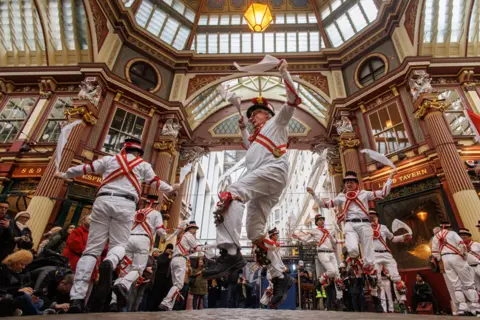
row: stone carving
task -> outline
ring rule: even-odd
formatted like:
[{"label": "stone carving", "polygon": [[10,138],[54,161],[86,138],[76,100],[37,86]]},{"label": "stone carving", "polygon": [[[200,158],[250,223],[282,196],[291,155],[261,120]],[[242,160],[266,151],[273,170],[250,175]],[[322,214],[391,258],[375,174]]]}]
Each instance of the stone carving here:
[{"label": "stone carving", "polygon": [[99,53],[105,41],[109,31],[107,22],[107,18],[106,18],[98,4],[96,0],[89,0],[91,10],[94,22],[96,37],[97,41],[98,51]]},{"label": "stone carving", "polygon": [[180,161],[187,161],[188,163],[195,162],[205,155],[209,153],[209,151],[205,148],[197,146],[193,146],[195,147],[187,148],[181,148],[180,153]]},{"label": "stone carving", "polygon": [[168,119],[164,125],[162,129],[161,135],[164,136],[170,136],[177,137],[179,133],[181,126],[179,123],[175,122],[174,123],[174,119]]},{"label": "stone carving", "polygon": [[414,101],[416,101],[421,94],[435,92],[434,88],[431,85],[431,79],[430,75],[423,70],[417,70],[419,71],[414,71],[413,74],[409,80],[410,91]]},{"label": "stone carving", "polygon": [[354,132],[353,127],[351,122],[348,118],[347,116],[343,116],[342,115],[341,120],[336,121],[335,126],[338,134],[341,135],[342,133],[353,132]]},{"label": "stone carving", "polygon": [[91,80],[87,79],[87,80],[80,82],[82,83],[78,86],[80,87],[80,91],[78,94],[78,99],[81,100],[87,100],[91,102],[95,107],[98,107],[98,104],[100,100],[102,90],[100,85],[94,80]]}]

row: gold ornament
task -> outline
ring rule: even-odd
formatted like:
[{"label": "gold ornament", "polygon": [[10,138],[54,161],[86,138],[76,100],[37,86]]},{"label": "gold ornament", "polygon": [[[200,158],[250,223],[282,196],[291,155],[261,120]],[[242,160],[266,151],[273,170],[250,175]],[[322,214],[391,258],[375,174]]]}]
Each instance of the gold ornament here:
[{"label": "gold ornament", "polygon": [[85,107],[74,105],[73,107],[65,110],[64,113],[67,117],[82,118],[87,124],[94,125],[97,123],[97,118],[93,115],[94,114]]},{"label": "gold ornament", "polygon": [[356,148],[357,147],[360,145],[360,140],[358,139],[348,138],[350,139],[341,139],[339,143],[340,149]]},{"label": "gold ornament", "polygon": [[175,146],[175,142],[173,141],[159,141],[154,143],[154,148],[161,151],[165,151],[169,152],[172,156],[176,155],[177,153]]},{"label": "gold ornament", "polygon": [[445,100],[441,100],[433,99],[434,100],[425,99],[415,112],[414,114],[417,119],[420,119],[424,117],[429,111],[438,111],[443,112],[447,107],[444,101]]}]

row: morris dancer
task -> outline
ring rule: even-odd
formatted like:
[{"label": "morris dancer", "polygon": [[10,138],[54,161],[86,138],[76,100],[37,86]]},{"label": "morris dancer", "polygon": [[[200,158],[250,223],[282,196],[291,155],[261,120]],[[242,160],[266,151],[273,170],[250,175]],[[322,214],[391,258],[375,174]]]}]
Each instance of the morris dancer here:
[{"label": "morris dancer", "polygon": [[[374,210],[370,208],[369,212],[371,220],[371,226],[373,230],[375,267],[379,283],[381,280],[381,273],[383,268],[387,269],[387,273],[394,284],[396,297],[399,302],[401,313],[406,313],[406,295],[407,288],[405,284],[401,279],[396,262],[392,255],[391,249],[387,246],[386,239],[390,240],[395,243],[407,241],[412,238],[408,233],[403,235],[395,236],[391,233],[387,226],[378,223],[378,213]],[[372,289],[372,294],[375,295],[376,291]]]},{"label": "morris dancer", "polygon": [[77,265],[74,282],[70,294],[71,300],[69,313],[78,313],[83,312],[89,281],[97,259],[104,247],[105,243],[109,240],[109,250],[105,259],[100,265],[99,269],[100,277],[97,290],[98,297],[103,301],[110,293],[112,278],[112,273],[125,254],[125,247],[129,238],[137,203],[141,193],[141,184],[145,182],[165,192],[170,192],[178,189],[178,185],[171,186],[159,179],[155,174],[150,164],[142,160],[143,150],[139,139],[130,138],[125,140],[124,146],[120,153],[114,156],[107,156],[88,164],[81,165],[68,169],[66,173],[58,172],[55,177],[63,179],[67,179],[92,173],[102,174],[103,181],[97,192],[95,201],[92,209],[91,220],[86,248]]},{"label": "morris dancer", "polygon": [[[293,285],[294,281],[289,275],[285,273],[286,268],[281,258],[280,253],[281,244],[278,241],[278,235],[279,233],[276,227],[273,229],[268,231],[269,239],[263,239],[262,243],[257,242],[257,248],[255,249],[256,259],[257,263],[268,270],[273,287],[273,292],[270,301],[270,308],[276,308],[283,303],[287,296],[288,289]],[[285,291],[282,283],[286,283],[287,288]]]},{"label": "morris dancer", "polygon": [[336,307],[340,310],[345,310],[346,308],[343,302],[343,296],[344,284],[342,279],[340,276],[338,264],[335,252],[336,252],[336,246],[339,242],[335,238],[324,226],[325,222],[325,217],[319,214],[315,215],[315,223],[318,227],[311,231],[311,233],[304,235],[306,236],[293,234],[292,237],[301,241],[306,242],[312,239],[316,242],[317,252],[318,259],[326,271],[327,279],[325,280],[333,279],[335,284],[336,294]]},{"label": "morris dancer", "polygon": [[464,242],[466,246],[468,254],[467,257],[467,262],[474,272],[474,277],[477,291],[480,291],[480,243],[472,241],[472,235],[468,229],[461,228],[458,233]]},{"label": "morris dancer", "polygon": [[149,194],[146,198],[150,205],[137,211],[134,220],[134,224],[132,228],[131,234],[126,247],[126,254],[123,260],[119,267],[119,276],[116,280],[112,289],[112,297],[110,305],[110,311],[114,312],[121,311],[127,304],[128,293],[132,284],[136,282],[143,273],[148,261],[149,253],[153,246],[155,241],[155,236],[158,235],[162,238],[166,238],[166,232],[161,213],[155,208],[158,204],[158,196]]},{"label": "morris dancer", "polygon": [[[246,263],[240,252],[240,244],[239,240],[242,226],[242,221],[245,205],[247,205],[247,216],[246,223],[247,237],[255,244],[262,246],[265,224],[272,208],[278,201],[286,185],[289,171],[289,162],[285,154],[287,150],[288,140],[288,124],[296,108],[301,102],[294,88],[293,83],[287,69],[287,63],[283,60],[279,66],[279,70],[285,83],[286,88],[287,102],[275,116],[273,107],[263,98],[255,99],[254,104],[247,111],[247,117],[256,130],[249,138],[242,118],[238,121],[241,129],[245,148],[247,148],[246,161],[247,173],[237,181],[229,186],[226,192],[220,194],[220,200],[214,213],[217,227],[217,245],[221,250],[221,254],[214,268],[206,270],[203,274],[205,278],[219,278],[243,268]],[[287,292],[290,284],[290,279],[286,277],[273,279],[277,292]]]},{"label": "morris dancer", "polygon": [[337,217],[338,225],[344,220],[346,221],[344,229],[346,241],[346,247],[351,258],[358,259],[360,254],[359,240],[362,246],[364,261],[363,272],[367,275],[373,274],[374,270],[373,230],[370,224],[370,218],[368,212],[368,202],[384,198],[389,194],[392,182],[392,178],[396,171],[392,171],[381,190],[374,191],[358,190],[359,181],[355,172],[351,171],[347,171],[343,180],[346,192],[341,193],[332,200],[322,200],[315,194],[313,188],[307,187],[307,191],[314,197],[320,208],[333,208],[343,204],[343,212]]},{"label": "morris dancer", "polygon": [[[196,237],[196,233],[199,228],[194,221],[190,221],[186,227],[184,224],[179,226],[174,234],[174,235],[178,233],[177,240],[177,244],[173,252],[173,256],[170,265],[173,286],[169,290],[168,294],[159,305],[159,311],[171,311],[179,294],[184,285],[185,277],[185,273],[187,270],[187,262],[190,258],[189,255],[197,251],[198,247]],[[180,297],[185,299],[188,297]]]},{"label": "morris dancer", "polygon": [[434,228],[434,236],[432,240],[432,255],[437,260],[442,260],[444,265],[446,276],[451,283],[455,292],[455,297],[458,304],[458,315],[466,315],[475,314],[480,311],[480,306],[478,303],[479,296],[475,289],[474,276],[466,260],[467,249],[464,242],[456,232],[442,228],[448,223],[442,223],[440,228]]}]

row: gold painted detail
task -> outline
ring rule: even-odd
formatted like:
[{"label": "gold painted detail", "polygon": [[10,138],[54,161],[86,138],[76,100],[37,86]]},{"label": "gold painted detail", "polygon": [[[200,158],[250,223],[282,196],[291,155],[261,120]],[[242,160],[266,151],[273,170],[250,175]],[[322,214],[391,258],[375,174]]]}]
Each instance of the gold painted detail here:
[{"label": "gold painted detail", "polygon": [[329,172],[331,176],[332,176],[336,174],[342,174],[343,172],[343,168],[341,164],[342,163],[332,163],[334,164],[329,164]]},{"label": "gold painted detail", "polygon": [[341,139],[339,143],[340,148],[341,150],[344,149],[355,148],[359,146],[360,144],[360,140],[355,138],[349,138],[347,139]]},{"label": "gold painted detail", "polygon": [[444,100],[431,99],[425,99],[417,109],[414,114],[416,119],[422,119],[428,112],[433,111],[438,111],[443,112],[447,107]]},{"label": "gold painted detail", "polygon": [[177,151],[175,147],[175,141],[159,141],[154,143],[154,148],[160,151],[165,151],[169,152],[172,156],[175,156],[177,153]]},{"label": "gold painted detail", "polygon": [[89,108],[74,105],[73,107],[65,110],[64,113],[67,117],[82,118],[86,123],[90,125],[94,125],[97,123],[97,119],[93,114],[92,112],[87,109]]}]

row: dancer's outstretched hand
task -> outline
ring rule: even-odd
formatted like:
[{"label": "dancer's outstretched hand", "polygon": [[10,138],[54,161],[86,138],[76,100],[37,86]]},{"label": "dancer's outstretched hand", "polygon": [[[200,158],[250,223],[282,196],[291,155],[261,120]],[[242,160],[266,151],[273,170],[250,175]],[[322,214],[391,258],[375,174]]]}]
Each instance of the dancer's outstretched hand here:
[{"label": "dancer's outstretched hand", "polygon": [[395,169],[390,173],[389,178],[390,179],[394,178],[393,177],[398,171],[399,170]]},{"label": "dancer's outstretched hand", "polygon": [[179,191],[181,186],[180,184],[173,184],[172,187],[173,190],[171,191]]},{"label": "dancer's outstretched hand", "polygon": [[292,234],[292,238],[294,239],[298,239],[298,235],[294,234]]},{"label": "dancer's outstretched hand", "polygon": [[61,179],[65,179],[64,173],[60,172],[56,172],[54,175],[54,178]]},{"label": "dancer's outstretched hand", "polygon": [[288,71],[287,69],[288,67],[288,62],[287,64],[286,60],[282,59],[280,63],[278,68],[280,73],[284,73]]},{"label": "dancer's outstretched hand", "polygon": [[246,128],[246,124],[245,126],[243,117],[240,117],[240,119],[238,121],[239,128],[242,130]]},{"label": "dancer's outstretched hand", "polygon": [[307,187],[306,190],[309,194],[313,195],[314,194],[314,190],[310,187]]}]

